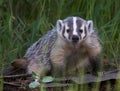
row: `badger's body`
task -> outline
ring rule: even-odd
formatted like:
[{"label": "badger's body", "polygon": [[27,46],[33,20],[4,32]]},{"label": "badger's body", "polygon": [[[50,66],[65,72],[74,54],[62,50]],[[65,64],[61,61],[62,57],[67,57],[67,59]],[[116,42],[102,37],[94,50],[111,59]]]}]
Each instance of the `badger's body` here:
[{"label": "badger's body", "polygon": [[79,69],[81,67],[86,67],[94,61],[94,59],[98,56],[101,51],[101,47],[99,41],[99,39],[93,28],[92,21],[87,21],[78,17],[69,17],[63,20],[58,20],[55,28],[42,37],[29,48],[28,49],[24,57],[28,60],[27,72],[30,73],[34,72],[41,76],[45,71],[49,71],[53,69],[51,68],[59,69],[62,71],[71,72],[75,70],[75,69]]}]

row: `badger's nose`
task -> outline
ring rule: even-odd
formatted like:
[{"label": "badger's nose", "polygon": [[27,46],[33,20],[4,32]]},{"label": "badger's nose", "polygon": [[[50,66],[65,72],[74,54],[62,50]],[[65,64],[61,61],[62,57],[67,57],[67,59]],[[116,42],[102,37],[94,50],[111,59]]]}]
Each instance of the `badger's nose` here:
[{"label": "badger's nose", "polygon": [[78,42],[79,41],[79,37],[77,35],[73,35],[72,38],[72,42]]}]

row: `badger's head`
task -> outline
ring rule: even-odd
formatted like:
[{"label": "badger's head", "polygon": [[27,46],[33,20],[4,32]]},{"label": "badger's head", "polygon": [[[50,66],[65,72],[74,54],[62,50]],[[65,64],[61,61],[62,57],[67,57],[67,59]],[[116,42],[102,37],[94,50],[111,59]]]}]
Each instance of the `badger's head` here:
[{"label": "badger's head", "polygon": [[69,17],[63,20],[58,20],[56,25],[56,29],[59,35],[69,42],[71,43],[78,44],[82,42],[82,41],[86,39],[87,35],[88,37],[93,31],[94,33],[93,22],[90,20],[87,21],[79,17]]}]

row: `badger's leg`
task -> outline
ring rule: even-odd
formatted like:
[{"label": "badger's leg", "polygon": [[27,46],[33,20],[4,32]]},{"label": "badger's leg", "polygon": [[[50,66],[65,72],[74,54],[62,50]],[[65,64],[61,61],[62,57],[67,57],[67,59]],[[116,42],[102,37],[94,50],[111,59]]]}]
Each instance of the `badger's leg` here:
[{"label": "badger's leg", "polygon": [[92,74],[96,76],[98,76],[98,72],[100,68],[100,59],[97,55],[97,57],[90,57],[89,59],[92,71]]},{"label": "badger's leg", "polygon": [[45,73],[47,70],[44,64],[42,63],[40,63],[36,60],[31,60],[29,63],[29,64],[27,68],[27,73],[32,74],[34,72],[39,78],[36,80],[40,80],[40,79],[44,74],[45,76]]},{"label": "badger's leg", "polygon": [[88,40],[92,43],[90,45],[88,41],[87,47],[88,55],[90,63],[90,64],[92,67],[92,73],[96,75],[97,75],[97,72],[100,67],[100,60],[99,55],[101,52],[101,46],[99,42],[96,38],[92,37],[91,40]]},{"label": "badger's leg", "polygon": [[100,59],[99,55],[101,52],[101,47],[98,41],[97,41],[95,45],[92,47],[90,47],[88,48],[89,52],[88,50],[89,60],[92,68],[92,72],[94,75],[98,75],[97,72],[99,68],[100,70]]}]

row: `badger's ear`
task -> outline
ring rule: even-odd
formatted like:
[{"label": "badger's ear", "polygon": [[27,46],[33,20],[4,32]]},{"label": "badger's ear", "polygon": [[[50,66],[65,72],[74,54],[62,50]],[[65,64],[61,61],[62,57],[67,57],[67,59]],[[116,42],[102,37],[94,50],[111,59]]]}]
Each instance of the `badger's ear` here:
[{"label": "badger's ear", "polygon": [[56,25],[56,29],[58,33],[61,33],[63,28],[63,21],[62,20],[58,20]]},{"label": "badger's ear", "polygon": [[88,20],[87,23],[87,29],[89,33],[95,32],[94,31],[93,21],[92,20]]}]

